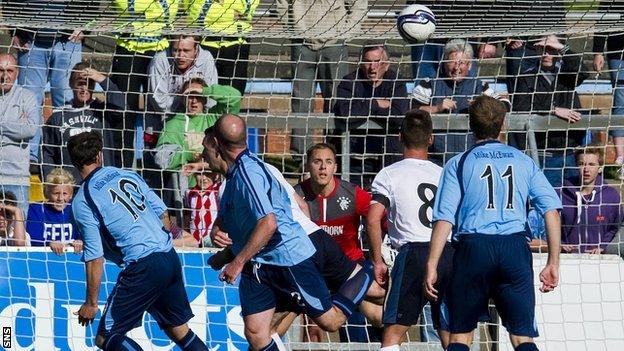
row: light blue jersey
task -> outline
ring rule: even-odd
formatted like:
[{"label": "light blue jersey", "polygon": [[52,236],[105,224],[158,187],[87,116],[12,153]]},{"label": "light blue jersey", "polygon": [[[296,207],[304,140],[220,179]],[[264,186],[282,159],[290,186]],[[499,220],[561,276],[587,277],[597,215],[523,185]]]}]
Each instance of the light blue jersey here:
[{"label": "light blue jersey", "polygon": [[531,201],[532,205],[541,215],[550,210],[563,208],[560,199],[539,168],[532,159],[516,149],[496,141],[486,141],[476,145],[467,151],[454,157],[445,165],[437,193],[434,208],[433,221],[443,220],[454,224],[454,241],[459,235],[476,234],[508,235],[518,233],[526,233],[527,213],[527,201]]},{"label": "light blue jersey", "polygon": [[293,266],[314,255],[315,249],[306,232],[297,221],[293,219],[289,194],[260,159],[247,150],[240,154],[228,172],[225,189],[220,203],[219,216],[221,220],[222,230],[228,233],[233,242],[232,250],[236,255],[240,252],[249,239],[256,225],[258,220],[271,213],[275,215],[277,222],[277,229],[268,243],[252,260],[261,263],[282,266]]},{"label": "light blue jersey", "polygon": [[84,243],[83,260],[89,261],[103,256],[118,265],[123,266],[155,252],[168,252],[172,247],[172,240],[170,234],[164,230],[160,216],[166,211],[166,207],[162,201],[138,174],[113,167],[96,168],[84,181],[72,202],[72,207],[75,226],[82,235]]}]

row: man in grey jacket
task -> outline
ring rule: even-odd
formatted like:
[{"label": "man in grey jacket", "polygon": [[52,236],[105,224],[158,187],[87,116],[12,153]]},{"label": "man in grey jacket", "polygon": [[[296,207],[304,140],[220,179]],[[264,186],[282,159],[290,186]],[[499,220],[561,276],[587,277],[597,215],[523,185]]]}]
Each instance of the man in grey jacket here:
[{"label": "man in grey jacket", "polygon": [[[209,85],[217,84],[218,76],[214,59],[210,52],[201,48],[197,39],[192,36],[180,35],[171,39],[169,48],[154,55],[149,67],[149,85],[151,94],[150,106],[153,111],[169,113],[184,112],[184,102],[178,95],[183,83],[191,78],[201,78]],[[213,100],[209,100],[207,108],[210,108],[216,104]]]},{"label": "man in grey jacket", "polygon": [[11,192],[15,195],[18,205],[23,212],[27,213],[28,205],[30,153],[29,141],[40,129],[43,122],[41,107],[37,102],[35,95],[30,91],[20,86],[15,84],[19,69],[15,57],[8,54],[0,54],[0,61],[0,189],[5,192]]}]

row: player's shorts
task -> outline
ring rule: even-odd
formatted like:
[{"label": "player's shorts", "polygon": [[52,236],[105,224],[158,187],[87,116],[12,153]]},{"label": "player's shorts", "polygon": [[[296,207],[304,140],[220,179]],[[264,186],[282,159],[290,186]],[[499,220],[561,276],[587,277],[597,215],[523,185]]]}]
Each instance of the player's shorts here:
[{"label": "player's shorts", "polygon": [[[429,242],[414,242],[405,244],[400,248],[390,275],[389,289],[384,303],[383,324],[397,324],[407,326],[416,324],[423,309],[428,301],[425,296],[423,290],[429,246]],[[452,246],[448,242],[445,246],[438,265],[438,278],[435,286],[440,295],[438,301],[444,296],[451,272],[453,252]],[[433,325],[436,329],[440,329],[440,303],[431,301]],[[442,329],[446,329],[442,324]]]},{"label": "player's shorts", "polygon": [[246,264],[241,274],[241,279],[239,285],[239,293],[243,317],[275,308],[279,310],[290,310],[284,306],[289,306],[295,301],[311,318],[316,318],[331,309],[333,305],[330,294],[325,282],[314,263],[311,257],[294,266],[280,266],[252,263]]},{"label": "player's shorts", "polygon": [[309,235],[316,251],[312,258],[318,269],[325,281],[330,291],[336,292],[350,276],[358,263],[346,256],[338,244],[328,233],[323,230],[319,230]]},{"label": "player's shorts", "polygon": [[535,319],[535,296],[533,280],[532,255],[525,235],[492,235],[470,234],[461,236],[456,248],[453,264],[453,270],[443,307],[443,317],[448,321],[450,333],[467,333],[475,329],[479,320],[488,313],[488,304],[490,297],[494,301],[497,311],[509,333],[517,336],[538,337]]},{"label": "player's shorts", "polygon": [[169,251],[153,253],[130,264],[120,272],[115,286],[109,296],[98,326],[98,334],[107,337],[114,334],[125,334],[129,331],[141,325],[145,311],[149,312],[158,323],[160,328],[180,326],[188,322],[193,316],[184,285],[181,263],[175,249]]}]

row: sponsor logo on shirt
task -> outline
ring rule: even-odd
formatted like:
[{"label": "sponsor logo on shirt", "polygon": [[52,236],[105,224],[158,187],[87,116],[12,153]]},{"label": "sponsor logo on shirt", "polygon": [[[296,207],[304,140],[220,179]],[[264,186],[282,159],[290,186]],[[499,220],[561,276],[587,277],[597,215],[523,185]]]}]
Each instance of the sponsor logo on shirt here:
[{"label": "sponsor logo on shirt", "polygon": [[332,236],[338,236],[343,234],[343,230],[344,226],[342,225],[333,226],[321,225],[321,228],[326,232]]}]

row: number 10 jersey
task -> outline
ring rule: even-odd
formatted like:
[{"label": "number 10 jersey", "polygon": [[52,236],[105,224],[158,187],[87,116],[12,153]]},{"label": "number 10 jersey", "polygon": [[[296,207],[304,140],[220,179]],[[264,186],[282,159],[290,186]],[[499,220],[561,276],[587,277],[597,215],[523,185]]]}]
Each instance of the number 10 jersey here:
[{"label": "number 10 jersey", "polygon": [[429,161],[411,158],[407,158],[382,169],[375,178],[372,185],[373,201],[383,204],[388,212],[388,233],[392,247],[397,250],[403,245],[410,242],[429,242],[431,238],[432,219],[434,203],[442,168]]}]

